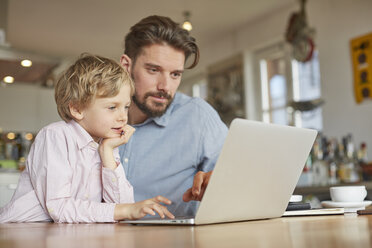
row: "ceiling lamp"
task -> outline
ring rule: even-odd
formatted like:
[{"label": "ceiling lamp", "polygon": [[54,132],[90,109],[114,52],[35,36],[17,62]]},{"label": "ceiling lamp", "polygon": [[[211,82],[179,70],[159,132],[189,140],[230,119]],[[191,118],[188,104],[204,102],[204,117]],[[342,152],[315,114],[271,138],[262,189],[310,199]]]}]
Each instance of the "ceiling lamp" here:
[{"label": "ceiling lamp", "polygon": [[10,76],[5,76],[3,79],[4,82],[10,84],[14,82],[14,77]]},{"label": "ceiling lamp", "polygon": [[32,133],[29,133],[25,134],[25,139],[30,141],[31,140],[33,139],[33,134]]},{"label": "ceiling lamp", "polygon": [[11,132],[10,131],[7,135],[7,137],[10,141],[11,140],[15,139],[15,133]]},{"label": "ceiling lamp", "polygon": [[182,26],[182,28],[188,31],[191,31],[192,29],[192,25],[190,21],[190,17],[191,15],[189,11],[184,11],[183,14],[185,20]]},{"label": "ceiling lamp", "polygon": [[24,67],[31,67],[32,65],[32,61],[27,59],[25,59],[21,61],[21,65]]}]

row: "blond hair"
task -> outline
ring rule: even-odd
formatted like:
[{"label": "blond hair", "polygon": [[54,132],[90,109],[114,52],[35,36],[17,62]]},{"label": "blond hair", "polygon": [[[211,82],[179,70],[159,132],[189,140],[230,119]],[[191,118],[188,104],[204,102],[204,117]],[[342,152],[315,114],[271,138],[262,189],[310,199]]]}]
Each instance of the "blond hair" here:
[{"label": "blond hair", "polygon": [[95,55],[82,54],[73,65],[70,66],[60,77],[55,87],[55,99],[60,117],[67,122],[74,119],[70,111],[70,105],[80,108],[84,108],[88,106],[95,97],[112,97],[117,95],[123,85],[130,85],[132,96],[134,92],[134,87],[132,79],[124,68],[116,62],[110,59]]}]

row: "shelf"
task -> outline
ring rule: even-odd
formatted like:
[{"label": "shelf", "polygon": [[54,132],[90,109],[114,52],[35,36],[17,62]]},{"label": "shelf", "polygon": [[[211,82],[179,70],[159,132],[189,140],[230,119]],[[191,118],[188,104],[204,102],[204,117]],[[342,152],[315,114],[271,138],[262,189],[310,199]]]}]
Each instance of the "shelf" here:
[{"label": "shelf", "polygon": [[328,195],[329,198],[329,189],[330,187],[339,186],[358,186],[362,185],[366,186],[367,191],[372,191],[372,181],[363,181],[365,182],[353,183],[344,183],[340,184],[328,185],[320,186],[322,185],[316,186],[296,187],[294,191],[294,194],[303,195],[317,195],[315,196],[322,195]]}]

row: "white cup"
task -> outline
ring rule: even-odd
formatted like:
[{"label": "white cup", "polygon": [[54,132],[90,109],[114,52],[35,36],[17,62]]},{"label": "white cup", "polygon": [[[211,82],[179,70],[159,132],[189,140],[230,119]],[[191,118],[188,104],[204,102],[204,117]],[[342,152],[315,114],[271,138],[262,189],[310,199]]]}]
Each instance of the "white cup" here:
[{"label": "white cup", "polygon": [[332,201],[339,202],[362,202],[365,198],[367,195],[367,191],[365,186],[338,186],[336,187],[331,187],[330,190],[330,194]]}]

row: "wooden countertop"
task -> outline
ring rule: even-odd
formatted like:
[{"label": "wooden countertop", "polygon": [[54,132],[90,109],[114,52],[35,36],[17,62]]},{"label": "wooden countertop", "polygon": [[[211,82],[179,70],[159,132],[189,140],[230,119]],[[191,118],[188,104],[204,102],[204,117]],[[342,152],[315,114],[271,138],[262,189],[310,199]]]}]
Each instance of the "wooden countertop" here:
[{"label": "wooden countertop", "polygon": [[9,248],[18,247],[64,247],[93,247],[123,247],[127,248],[136,247],[211,247],[215,248],[222,247],[330,247],[372,247],[372,215],[358,216],[354,214],[348,215],[326,216],[290,217],[265,220],[198,226],[194,227],[186,226],[137,226],[119,223],[113,224],[68,224],[38,223],[0,224],[0,246]]}]

